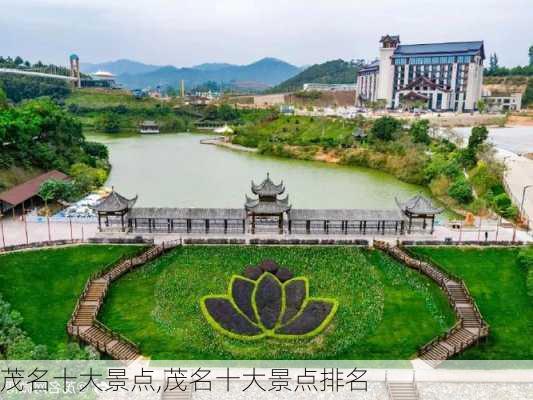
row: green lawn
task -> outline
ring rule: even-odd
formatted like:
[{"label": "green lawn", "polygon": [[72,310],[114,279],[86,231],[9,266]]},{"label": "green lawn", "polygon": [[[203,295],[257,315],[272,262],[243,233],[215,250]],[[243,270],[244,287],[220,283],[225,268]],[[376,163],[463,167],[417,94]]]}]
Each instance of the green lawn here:
[{"label": "green lawn", "polygon": [[482,314],[491,326],[491,332],[487,343],[468,350],[460,357],[464,359],[513,359],[524,360],[533,358],[533,299],[527,295],[526,284],[526,272],[517,265],[518,248],[459,249],[455,248],[413,248],[412,252],[428,257],[443,268],[462,278],[465,282],[476,301]]},{"label": "green lawn", "polygon": [[333,140],[337,142],[350,137],[357,125],[356,122],[344,120],[339,118],[325,118],[298,116],[283,116],[274,120],[255,124],[238,129],[234,142],[240,144],[251,147],[256,147],[262,142],[269,142],[284,143],[294,145],[300,145],[323,144],[329,140]]},{"label": "green lawn", "polygon": [[[178,249],[127,275],[113,285],[108,295],[101,318],[104,323],[128,337],[138,344],[144,354],[155,359],[401,359],[411,358],[418,348],[453,324],[453,315],[439,289],[425,278],[378,253],[351,247],[311,248],[299,247],[187,247]],[[297,275],[309,277],[311,297],[335,297],[339,302],[339,309],[331,324],[324,333],[312,339],[295,341],[265,339],[255,342],[244,342],[226,337],[214,331],[200,312],[199,301],[203,295],[226,293],[231,274],[241,274],[247,265],[255,264],[268,257],[287,267]]]},{"label": "green lawn", "polygon": [[123,105],[129,108],[140,108],[155,107],[156,104],[161,104],[159,100],[147,97],[140,99],[135,98],[129,91],[115,90],[91,89],[76,89],[65,100],[66,105],[75,104],[81,107],[85,107],[93,109]]},{"label": "green lawn", "polygon": [[67,340],[66,325],[75,306],[77,299],[90,275],[125,255],[136,253],[140,250],[139,246],[85,245],[81,246],[11,253],[0,256],[0,293],[4,299],[10,303],[13,309],[21,313],[24,320],[23,327],[35,343],[47,345],[50,352],[54,352],[58,344],[63,343]]}]

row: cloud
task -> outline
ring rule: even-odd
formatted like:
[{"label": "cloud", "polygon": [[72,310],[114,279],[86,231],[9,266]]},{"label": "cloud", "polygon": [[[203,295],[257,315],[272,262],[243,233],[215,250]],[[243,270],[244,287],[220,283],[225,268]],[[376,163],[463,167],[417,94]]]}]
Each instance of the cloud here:
[{"label": "cloud", "polygon": [[186,66],[208,61],[224,61],[236,63],[248,63],[264,56],[277,57],[296,64],[308,64],[333,59],[372,58],[376,56],[379,37],[386,33],[400,34],[404,44],[437,41],[486,40],[486,52],[497,52],[502,63],[508,65],[525,64],[531,39],[530,29],[531,9],[530,0],[509,0],[505,2],[493,0],[449,0],[445,2],[424,0],[375,0],[371,2],[350,0],[217,0],[154,0],[148,1],[126,0],[26,0],[22,2],[0,0],[0,53],[7,55],[19,54],[30,59],[64,63],[70,52],[76,51],[84,61],[102,61],[120,58],[131,58],[152,63]]}]

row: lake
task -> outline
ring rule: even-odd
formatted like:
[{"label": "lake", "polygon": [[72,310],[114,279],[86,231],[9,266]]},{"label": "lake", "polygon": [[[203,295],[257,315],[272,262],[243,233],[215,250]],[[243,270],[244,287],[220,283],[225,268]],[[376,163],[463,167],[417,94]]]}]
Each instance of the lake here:
[{"label": "lake", "polygon": [[332,165],[320,162],[294,160],[268,157],[246,152],[232,150],[212,145],[200,144],[200,140],[209,136],[194,134],[182,133],[174,134],[116,137],[109,135],[89,135],[88,139],[102,142],[109,146],[112,169],[107,184],[126,196],[140,196],[136,205],[148,207],[243,207],[246,193],[250,195],[250,183],[252,179],[257,183],[262,182],[268,171],[274,182],[284,181],[293,208],[396,208],[394,197],[405,198],[424,190],[417,186],[404,183],[388,174],[364,168]]}]

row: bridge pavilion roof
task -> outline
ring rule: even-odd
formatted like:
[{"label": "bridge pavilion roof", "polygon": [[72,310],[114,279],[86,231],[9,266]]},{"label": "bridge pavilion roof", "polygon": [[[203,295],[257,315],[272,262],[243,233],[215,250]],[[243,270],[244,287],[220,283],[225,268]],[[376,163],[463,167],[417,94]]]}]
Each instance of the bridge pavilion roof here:
[{"label": "bridge pavilion roof", "polygon": [[398,206],[405,214],[410,215],[435,215],[441,213],[444,209],[435,206],[431,200],[425,197],[420,194],[418,194],[403,202],[396,198],[395,199]]},{"label": "bridge pavilion roof", "polygon": [[256,184],[252,181],[251,185],[251,189],[253,193],[259,196],[264,196],[273,197],[282,194],[285,190],[284,184],[282,180],[279,184],[274,184],[270,177],[268,172],[266,179],[260,184]]},{"label": "bridge pavilion roof", "polygon": [[246,196],[245,207],[246,211],[259,215],[274,215],[281,214],[290,210],[291,206],[289,203],[289,198],[288,194],[285,198],[279,199],[275,199],[272,201],[266,201],[259,199],[254,199]]},{"label": "bridge pavilion roof", "polygon": [[118,193],[113,189],[110,194],[101,201],[95,206],[93,208],[96,212],[101,213],[109,213],[124,212],[132,208],[136,202],[138,197],[136,195],[133,199],[128,199]]}]

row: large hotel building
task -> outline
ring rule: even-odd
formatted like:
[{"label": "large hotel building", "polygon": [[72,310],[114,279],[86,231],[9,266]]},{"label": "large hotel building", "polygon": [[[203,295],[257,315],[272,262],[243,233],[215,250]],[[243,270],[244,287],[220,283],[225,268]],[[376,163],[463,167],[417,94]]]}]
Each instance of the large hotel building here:
[{"label": "large hotel building", "polygon": [[386,35],[380,39],[380,59],[359,70],[357,81],[358,101],[363,104],[381,99],[385,100],[387,108],[394,109],[402,108],[407,102],[416,100],[426,103],[428,109],[444,111],[448,110],[462,112],[475,110],[482,93],[484,46],[483,41],[402,45],[399,36]]}]

